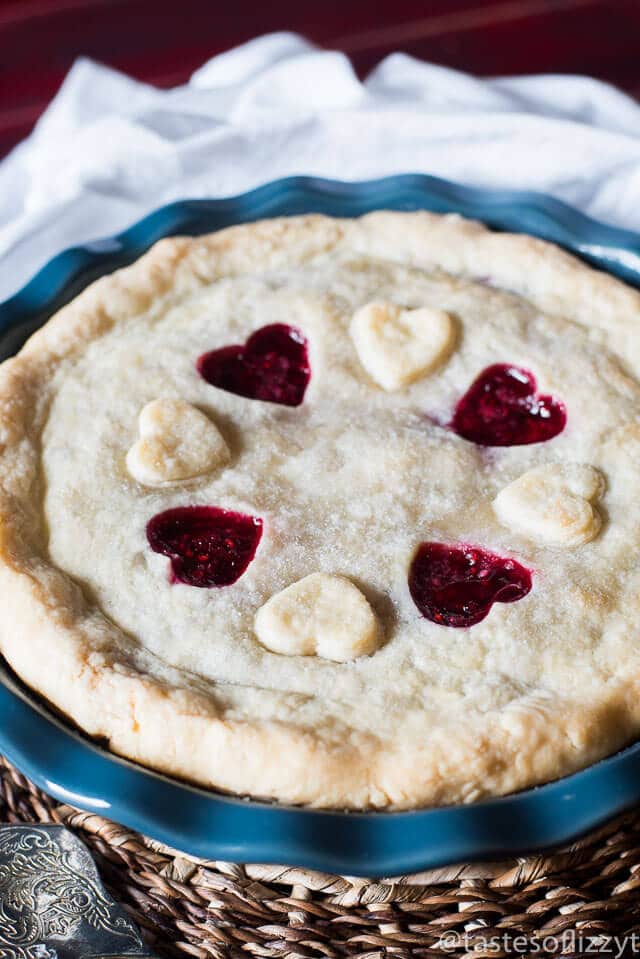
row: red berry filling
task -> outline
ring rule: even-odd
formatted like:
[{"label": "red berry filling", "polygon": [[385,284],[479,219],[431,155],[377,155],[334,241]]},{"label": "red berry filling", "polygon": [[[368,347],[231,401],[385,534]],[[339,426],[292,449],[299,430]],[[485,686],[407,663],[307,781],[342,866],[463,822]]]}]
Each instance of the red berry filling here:
[{"label": "red berry filling", "polygon": [[170,509],[154,516],[149,522],[146,529],[148,542],[153,550],[170,558],[173,581],[197,587],[221,587],[231,585],[241,577],[254,557],[261,538],[263,522],[259,518],[210,506],[189,506]]},{"label": "red berry filling", "polygon": [[408,581],[409,589],[415,605],[424,617],[440,625],[456,627],[469,627],[484,619],[495,602],[512,603],[526,597],[532,586],[531,572],[512,559],[500,557],[475,546],[450,546],[435,542],[425,542],[420,545],[411,564]]},{"label": "red berry filling", "polygon": [[506,446],[530,444],[548,440],[559,434],[565,428],[567,417],[564,405],[549,395],[537,395],[535,377],[527,370],[506,364],[495,364],[484,370],[457,404],[451,426],[460,436],[477,444],[487,446]]},{"label": "red berry filling", "polygon": [[197,369],[204,379],[214,386],[243,397],[291,406],[302,404],[311,373],[309,362],[307,340],[300,331],[285,324],[273,324],[259,329],[250,336],[244,345],[232,345],[203,354],[197,361]]}]

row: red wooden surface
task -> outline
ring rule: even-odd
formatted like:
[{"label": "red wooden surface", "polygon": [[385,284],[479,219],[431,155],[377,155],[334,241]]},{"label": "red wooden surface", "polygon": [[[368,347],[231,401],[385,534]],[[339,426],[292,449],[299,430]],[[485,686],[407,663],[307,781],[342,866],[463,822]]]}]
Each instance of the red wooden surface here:
[{"label": "red wooden surface", "polygon": [[640,96],[640,0],[425,0],[323,0],[314,4],[297,0],[235,0],[231,3],[214,0],[0,0],[0,156],[29,131],[76,56],[86,54],[162,87],[182,82],[208,57],[266,31],[285,29],[301,32],[320,45],[342,49],[350,55],[360,73],[366,73],[385,53],[400,49],[435,62],[485,75],[533,72],[588,73],[614,83]]}]

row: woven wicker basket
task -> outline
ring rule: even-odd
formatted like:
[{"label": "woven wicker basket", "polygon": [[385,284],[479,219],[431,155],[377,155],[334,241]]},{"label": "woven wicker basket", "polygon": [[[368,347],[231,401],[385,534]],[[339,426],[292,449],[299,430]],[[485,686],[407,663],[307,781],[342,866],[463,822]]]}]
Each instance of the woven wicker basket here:
[{"label": "woven wicker basket", "polygon": [[98,816],[80,812],[45,795],[0,757],[0,822],[65,823],[88,845],[110,890],[137,922],[158,956],[233,957],[317,957],[412,957],[472,954],[495,957],[547,953],[616,955],[624,937],[628,956],[640,952],[640,811],[624,816],[578,842],[550,854],[496,863],[465,864],[392,879],[362,880],[285,867],[197,861],[177,853]]}]

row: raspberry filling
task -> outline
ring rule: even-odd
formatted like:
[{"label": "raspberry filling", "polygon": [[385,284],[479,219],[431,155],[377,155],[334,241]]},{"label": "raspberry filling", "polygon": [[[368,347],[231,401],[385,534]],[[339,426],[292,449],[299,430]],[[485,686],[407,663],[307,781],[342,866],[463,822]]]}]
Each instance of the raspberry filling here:
[{"label": "raspberry filling", "polygon": [[410,593],[417,608],[424,617],[440,625],[456,627],[469,627],[484,619],[495,602],[508,603],[516,602],[528,594],[532,586],[531,572],[512,559],[500,557],[475,546],[466,545],[452,546],[435,542],[425,542],[420,545],[411,564],[408,581]]},{"label": "raspberry filling", "polygon": [[212,588],[231,585],[240,578],[254,558],[262,533],[263,522],[259,518],[210,506],[190,506],[170,509],[155,515],[149,522],[146,529],[148,542],[153,551],[168,556],[171,562],[172,581],[198,587]]},{"label": "raspberry filling", "polygon": [[253,332],[244,345],[227,346],[204,354],[197,360],[197,368],[202,377],[213,386],[244,397],[296,407],[302,404],[311,373],[309,362],[307,340],[299,330],[284,324],[272,324]]},{"label": "raspberry filling", "polygon": [[532,444],[548,440],[559,434],[565,427],[567,418],[564,404],[549,395],[537,395],[535,377],[527,370],[507,364],[497,364],[484,369],[455,407],[451,428],[462,437],[477,444],[487,446],[506,446]]}]

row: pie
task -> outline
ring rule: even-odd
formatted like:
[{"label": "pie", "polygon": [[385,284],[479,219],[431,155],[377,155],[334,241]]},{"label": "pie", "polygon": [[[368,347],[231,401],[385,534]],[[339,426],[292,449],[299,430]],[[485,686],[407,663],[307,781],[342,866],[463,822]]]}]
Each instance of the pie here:
[{"label": "pie", "polygon": [[116,753],[181,779],[234,794],[327,808],[403,808],[474,801],[561,777],[619,749],[640,734],[640,293],[537,238],[499,233],[451,214],[378,212],[351,221],[306,215],[241,225],[205,237],[164,239],[133,265],[98,280],[52,318],[0,372],[0,651],[25,683],[92,737],[100,737]]}]

